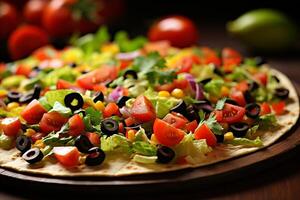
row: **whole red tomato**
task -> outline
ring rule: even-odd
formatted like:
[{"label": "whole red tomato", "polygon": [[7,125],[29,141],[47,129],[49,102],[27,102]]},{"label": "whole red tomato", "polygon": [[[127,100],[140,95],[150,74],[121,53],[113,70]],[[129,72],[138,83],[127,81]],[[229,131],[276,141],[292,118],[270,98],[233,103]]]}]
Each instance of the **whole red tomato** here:
[{"label": "whole red tomato", "polygon": [[171,16],[162,19],[153,24],[148,33],[148,38],[149,36],[150,41],[155,41],[166,40],[170,42],[172,46],[181,47],[186,47],[190,46],[194,44],[198,41],[199,37],[197,29],[195,25],[191,20],[186,17],[182,16]]},{"label": "whole red tomato", "polygon": [[0,1],[0,25],[1,29],[0,34],[0,39],[6,39],[13,30],[17,27],[18,23],[18,17],[16,9],[14,6],[8,3]]},{"label": "whole red tomato", "polygon": [[75,31],[82,33],[92,32],[97,30],[100,25],[105,24],[110,22],[117,16],[122,12],[123,7],[122,0],[52,0],[46,7],[43,16],[43,25],[51,36],[58,37],[64,37],[69,35]]},{"label": "whole red tomato", "polygon": [[8,46],[9,52],[13,60],[14,59],[19,59],[27,56],[31,53],[36,49],[40,47],[44,46],[49,43],[48,35],[47,34],[44,30],[39,27],[31,25],[25,25],[16,29],[10,36],[8,42]]},{"label": "whole red tomato", "polygon": [[24,16],[26,21],[32,24],[41,25],[42,21],[43,12],[44,12],[46,5],[47,7],[48,0],[29,0],[25,5],[23,10],[23,14]]}]

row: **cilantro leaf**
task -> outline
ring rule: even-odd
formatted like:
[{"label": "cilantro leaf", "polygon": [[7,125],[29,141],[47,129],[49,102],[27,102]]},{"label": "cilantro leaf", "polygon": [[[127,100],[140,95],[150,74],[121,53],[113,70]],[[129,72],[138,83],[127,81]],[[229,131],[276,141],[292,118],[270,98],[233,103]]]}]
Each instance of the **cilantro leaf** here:
[{"label": "cilantro leaf", "polygon": [[214,115],[210,115],[208,119],[206,120],[202,120],[200,123],[201,126],[204,123],[209,127],[214,134],[218,135],[222,135],[223,134],[222,130],[223,132],[223,128],[216,120],[216,116]]},{"label": "cilantro leaf", "polygon": [[225,104],[227,98],[223,98],[219,100],[216,104],[216,105],[215,109],[218,110],[222,110]]}]

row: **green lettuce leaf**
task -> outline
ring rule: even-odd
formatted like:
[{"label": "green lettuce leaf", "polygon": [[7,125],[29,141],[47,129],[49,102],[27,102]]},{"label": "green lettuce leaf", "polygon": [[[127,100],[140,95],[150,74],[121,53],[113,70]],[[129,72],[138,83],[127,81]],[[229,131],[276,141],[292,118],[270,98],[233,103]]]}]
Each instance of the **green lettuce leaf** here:
[{"label": "green lettuce leaf", "polygon": [[54,104],[53,108],[48,112],[57,112],[66,117],[70,117],[72,114],[72,112],[70,108],[66,107],[59,102],[57,100]]},{"label": "green lettuce leaf", "polygon": [[149,143],[142,141],[137,141],[133,143],[132,147],[134,152],[141,155],[150,156],[155,156],[156,154],[156,149],[157,151],[156,147]]},{"label": "green lettuce leaf", "polygon": [[0,137],[0,148],[3,149],[8,150],[12,148],[13,146],[14,139],[15,138],[11,137],[4,135],[6,134],[0,133],[1,134]]},{"label": "green lettuce leaf", "polygon": [[62,79],[70,82],[74,82],[76,79],[80,74],[80,73],[72,69],[72,68],[68,66],[66,67],[58,68],[52,71],[43,78],[42,80],[44,84],[44,85],[48,86],[55,85],[59,79]]},{"label": "green lettuce leaf", "polygon": [[157,156],[145,156],[137,154],[135,155],[134,156],[132,160],[135,162],[145,164],[152,164],[156,163],[157,159]]},{"label": "green lettuce leaf", "polygon": [[251,140],[246,138],[235,138],[233,139],[234,140],[228,141],[226,143],[234,145],[242,145],[248,147],[258,147],[263,146],[263,144],[260,138],[258,136],[255,140]]},{"label": "green lettuce leaf", "polygon": [[208,93],[210,94],[208,95],[216,96],[216,97],[220,96],[221,87],[224,85],[224,81],[221,79],[214,79],[212,80],[206,84],[205,83],[204,90]]},{"label": "green lettuce leaf", "polygon": [[259,121],[259,128],[264,129],[269,129],[271,127],[276,127],[278,125],[276,116],[272,113],[270,114],[268,114],[260,116]]},{"label": "green lettuce leaf", "polygon": [[147,41],[147,39],[146,38],[141,36],[134,38],[130,40],[128,34],[124,31],[120,31],[116,33],[114,40],[118,45],[120,49],[121,52],[130,52],[139,49],[144,46],[144,45]]},{"label": "green lettuce leaf", "polygon": [[114,151],[118,151],[122,153],[127,153],[131,154],[132,152],[132,148],[129,141],[127,140],[125,136],[117,134],[115,134],[109,137],[105,136],[101,137],[101,149],[106,152]]},{"label": "green lettuce leaf", "polygon": [[55,102],[59,102],[60,104],[65,105],[64,103],[64,99],[66,95],[74,92],[73,90],[65,89],[61,90],[59,90],[49,91],[45,93],[45,97],[48,103],[53,107],[55,103]]}]

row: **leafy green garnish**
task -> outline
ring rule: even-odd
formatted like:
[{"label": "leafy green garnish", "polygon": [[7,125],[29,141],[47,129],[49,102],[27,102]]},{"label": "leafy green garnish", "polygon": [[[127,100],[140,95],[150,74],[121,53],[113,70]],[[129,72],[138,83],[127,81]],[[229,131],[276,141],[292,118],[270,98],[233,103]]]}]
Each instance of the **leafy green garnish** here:
[{"label": "leafy green garnish", "polygon": [[207,120],[203,120],[201,121],[199,126],[201,126],[201,124],[205,123],[212,131],[212,132],[217,135],[221,135],[223,134],[222,130],[223,132],[223,128],[216,120],[216,116],[214,115],[210,115],[208,119]]},{"label": "leafy green garnish", "polygon": [[120,32],[116,33],[114,41],[118,44],[119,47],[121,52],[130,52],[139,49],[144,46],[144,45],[147,41],[148,40],[144,37],[140,36],[130,40],[127,33],[124,31],[118,31]]},{"label": "leafy green garnish", "polygon": [[115,134],[109,137],[105,136],[101,137],[101,149],[106,152],[113,151],[118,151],[124,153],[132,153],[132,150],[129,141],[124,136],[117,134]]},{"label": "leafy green garnish", "polygon": [[175,71],[173,70],[161,70],[166,68],[165,61],[157,52],[152,52],[145,57],[141,56],[135,59],[133,64],[132,69],[136,71],[136,72],[140,72],[141,76],[145,76],[147,80],[148,80],[150,84],[162,84],[166,83],[171,82],[177,77]]},{"label": "leafy green garnish", "polygon": [[56,132],[54,131],[50,133],[45,137],[41,140],[47,145],[49,145],[53,147],[56,146],[61,146],[65,145],[73,139],[73,137],[71,136],[66,136],[65,138],[65,134],[68,133],[69,129],[69,125],[67,122],[66,124],[62,126],[62,128],[58,131]]},{"label": "leafy green garnish", "polygon": [[259,125],[254,125],[254,126],[248,129],[246,136],[248,139],[252,139],[254,134],[255,134],[259,127]]},{"label": "leafy green garnish", "polygon": [[276,127],[278,125],[276,117],[274,114],[268,114],[260,116],[259,121],[259,127],[262,129],[269,129],[271,127]]},{"label": "leafy green garnish", "polygon": [[222,110],[225,104],[227,98],[223,98],[219,100],[218,101],[216,104],[216,105],[215,109],[218,110]]},{"label": "leafy green garnish", "polygon": [[88,107],[85,111],[87,116],[88,115],[89,115],[91,120],[91,123],[94,125],[100,124],[102,117],[102,113],[96,110],[92,107]]}]

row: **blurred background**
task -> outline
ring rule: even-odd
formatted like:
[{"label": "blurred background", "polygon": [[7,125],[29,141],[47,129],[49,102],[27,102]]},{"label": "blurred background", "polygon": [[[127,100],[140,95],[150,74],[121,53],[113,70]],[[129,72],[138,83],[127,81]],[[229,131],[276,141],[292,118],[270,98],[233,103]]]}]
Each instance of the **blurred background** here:
[{"label": "blurred background", "polygon": [[[148,1],[126,0],[95,0],[100,6],[100,10],[101,20],[92,26],[87,25],[86,21],[81,23],[81,33],[93,32],[100,26],[104,24],[108,25],[110,31],[115,32],[121,29],[129,32],[130,36],[135,36],[139,34],[147,34],[149,28],[154,21],[162,17],[170,15],[183,15],[188,17],[196,24],[199,31],[199,45],[208,45],[214,47],[232,46],[247,54],[256,54],[257,51],[261,54],[274,55],[274,52],[266,51],[260,51],[260,49],[252,48],[239,36],[233,38],[226,26],[228,22],[236,19],[240,16],[249,11],[261,8],[269,8],[277,10],[285,14],[289,21],[293,22],[299,29],[300,23],[300,15],[296,2],[291,0],[281,1],[257,0],[235,1],[231,0],[223,1],[215,1],[169,0],[154,0]],[[0,60],[5,61],[11,60],[8,45],[8,41],[14,30],[24,24],[33,24],[47,31],[51,39],[51,43],[58,47],[62,47],[66,45],[70,36],[75,31],[71,31],[61,34],[51,33],[53,29],[63,29],[68,30],[68,26],[61,26],[64,22],[45,25],[43,20],[45,9],[42,14],[35,11],[39,8],[44,7],[51,2],[74,2],[77,0],[0,0],[2,7],[4,2],[8,3],[16,10],[17,18],[15,23],[13,19],[0,20],[0,28],[2,33],[1,38],[1,43]],[[280,51],[276,51],[276,56],[295,56],[299,55],[299,33],[296,39],[292,40],[293,45],[288,48],[284,48]],[[78,15],[90,19],[89,13],[93,12],[82,2],[81,5],[75,8],[75,12],[81,13]],[[0,8],[2,15],[4,9]],[[44,2],[42,7],[39,2]],[[287,29],[283,25],[281,29]],[[96,16],[92,16],[93,21]],[[6,31],[7,33],[3,36]]]}]

